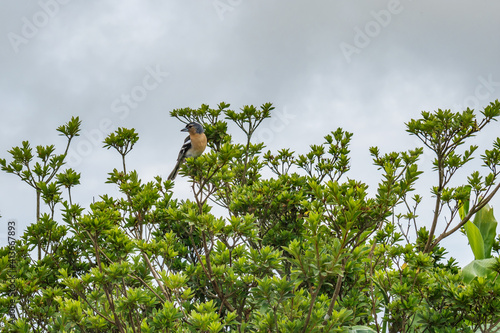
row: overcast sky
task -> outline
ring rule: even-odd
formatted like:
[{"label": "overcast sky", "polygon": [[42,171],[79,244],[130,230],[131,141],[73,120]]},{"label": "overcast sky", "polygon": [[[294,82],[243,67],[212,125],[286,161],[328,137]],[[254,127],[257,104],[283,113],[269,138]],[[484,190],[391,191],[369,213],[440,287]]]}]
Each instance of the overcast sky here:
[{"label": "overcast sky", "polygon": [[[156,175],[167,176],[172,168],[184,136],[179,131],[184,125],[169,116],[169,110],[185,107],[197,108],[203,103],[214,106],[223,101],[238,109],[244,105],[272,102],[276,108],[274,119],[264,123],[257,135],[272,151],[286,147],[303,154],[310,144],[320,144],[324,135],[339,127],[354,133],[352,145],[352,170],[349,175],[375,188],[378,174],[367,151],[370,146],[379,146],[382,152],[414,148],[419,142],[405,132],[405,122],[420,115],[421,110],[480,108],[500,97],[500,1],[431,1],[391,0],[387,1],[205,0],[183,1],[135,0],[112,1],[54,0],[27,1],[5,0],[0,5],[0,157],[10,159],[6,151],[28,139],[32,146],[54,144],[61,150],[65,140],[54,130],[74,116],[81,117],[83,130],[70,152],[69,166],[82,173],[82,184],[74,190],[76,199],[87,208],[93,197],[115,190],[104,182],[109,171],[120,166],[119,154],[102,149],[101,139],[118,127],[135,127],[141,138],[128,158],[128,169],[136,169],[146,182]],[[6,221],[15,220],[20,233],[35,218],[35,197],[32,189],[12,175],[1,172],[0,180],[0,245],[6,244]],[[473,258],[465,237],[455,234],[443,243],[461,263],[466,264]],[[499,135],[500,123],[494,123],[474,141],[481,145],[479,150],[489,149],[494,138]],[[429,174],[419,187],[421,194],[428,195],[428,186],[435,177],[428,168],[431,155],[423,156],[422,166]],[[175,186],[176,196],[190,198],[187,181],[180,179]],[[500,208],[500,200],[496,198],[492,206]],[[426,211],[433,207],[427,202]]]}]

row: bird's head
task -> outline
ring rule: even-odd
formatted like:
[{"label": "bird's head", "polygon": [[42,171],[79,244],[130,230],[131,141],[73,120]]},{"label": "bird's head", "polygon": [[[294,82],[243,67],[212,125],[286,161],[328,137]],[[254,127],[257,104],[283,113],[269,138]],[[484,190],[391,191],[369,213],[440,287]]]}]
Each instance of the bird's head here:
[{"label": "bird's head", "polygon": [[183,132],[190,132],[188,133],[193,134],[197,133],[200,134],[204,132],[204,130],[202,126],[199,123],[193,122],[189,123],[180,131]]}]

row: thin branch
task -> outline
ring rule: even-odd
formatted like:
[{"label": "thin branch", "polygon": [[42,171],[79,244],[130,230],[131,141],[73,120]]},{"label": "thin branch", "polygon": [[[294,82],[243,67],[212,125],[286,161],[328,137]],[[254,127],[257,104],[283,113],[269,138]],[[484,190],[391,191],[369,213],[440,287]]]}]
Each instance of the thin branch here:
[{"label": "thin branch", "polygon": [[449,231],[445,232],[438,236],[434,242],[432,242],[427,252],[430,252],[440,241],[449,236],[458,230],[473,217],[472,216],[482,209],[493,197],[500,188],[500,184],[498,184],[490,194],[476,205],[471,208],[469,212],[460,223]]}]

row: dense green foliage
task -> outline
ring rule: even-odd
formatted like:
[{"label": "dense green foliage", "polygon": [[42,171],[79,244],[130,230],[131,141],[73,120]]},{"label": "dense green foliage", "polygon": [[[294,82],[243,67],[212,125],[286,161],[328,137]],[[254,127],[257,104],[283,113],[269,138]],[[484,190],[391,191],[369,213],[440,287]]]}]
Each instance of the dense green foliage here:
[{"label": "dense green foliage", "polygon": [[[0,329],[19,332],[443,332],[489,332],[500,323],[500,262],[493,255],[499,249],[494,217],[473,219],[476,213],[481,212],[499,189],[500,137],[481,156],[486,171],[471,173],[466,184],[451,186],[453,177],[472,159],[477,145],[461,150],[461,145],[500,115],[500,102],[496,101],[485,108],[479,117],[471,110],[455,113],[448,110],[422,113],[422,118],[407,122],[407,131],[421,140],[423,146],[406,151],[381,153],[377,146],[370,149],[375,166],[382,173],[374,196],[370,196],[366,183],[348,177],[350,167],[349,146],[353,134],[339,128],[326,135],[323,143],[311,145],[308,153],[296,154],[287,147],[275,152],[264,152],[265,144],[253,142],[255,130],[273,114],[273,105],[247,106],[236,112],[223,102],[214,110],[203,104],[201,108],[173,110],[171,115],[183,122],[196,121],[204,124],[210,147],[200,158],[187,160],[179,173],[190,181],[192,199],[176,200],[172,182],[158,178],[144,183],[136,171],[127,171],[126,157],[139,138],[134,129],[120,128],[105,139],[103,147],[120,153],[122,165],[109,173],[108,182],[116,185],[122,195],[116,198],[104,195],[86,209],[72,201],[71,194],[80,183],[80,174],[73,169],[61,170],[71,141],[79,135],[80,121],[76,117],[57,130],[69,139],[65,152],[57,156],[54,146],[37,146],[35,153],[27,141],[9,151],[12,161],[0,160],[1,169],[17,176],[37,192],[37,219],[13,245],[0,249]],[[469,268],[467,280],[453,258],[446,260],[441,240],[465,228],[472,245],[490,255],[479,273]],[[421,207],[422,195],[412,193],[421,173],[417,163],[425,148],[435,155],[433,163],[438,183],[430,189],[435,207]],[[433,212],[429,229],[421,226],[417,212],[423,209]],[[228,123],[244,132],[246,140],[236,144],[228,131]],[[214,206],[221,206],[226,213],[217,217],[212,212]],[[262,177],[265,168],[273,172],[273,177]],[[62,221],[55,221],[58,211],[62,212]],[[8,316],[13,304],[15,317]]]}]

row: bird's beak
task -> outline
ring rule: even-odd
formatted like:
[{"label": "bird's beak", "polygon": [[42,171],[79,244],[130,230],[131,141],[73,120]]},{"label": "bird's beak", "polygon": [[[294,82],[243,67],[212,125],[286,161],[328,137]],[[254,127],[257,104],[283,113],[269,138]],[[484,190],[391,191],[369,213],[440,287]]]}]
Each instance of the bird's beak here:
[{"label": "bird's beak", "polygon": [[181,129],[181,132],[187,132],[190,130],[188,128],[185,128]]}]

